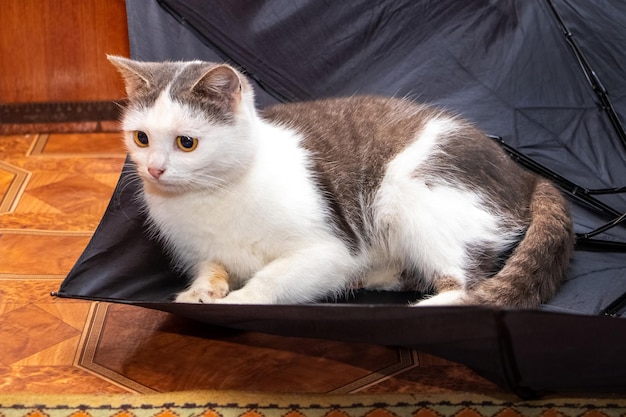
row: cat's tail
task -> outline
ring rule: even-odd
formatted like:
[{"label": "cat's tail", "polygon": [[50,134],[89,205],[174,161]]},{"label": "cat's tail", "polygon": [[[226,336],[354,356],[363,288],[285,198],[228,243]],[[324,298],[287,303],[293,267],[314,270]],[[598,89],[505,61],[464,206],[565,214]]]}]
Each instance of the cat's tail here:
[{"label": "cat's tail", "polygon": [[477,283],[475,287],[468,289],[466,301],[471,304],[488,304],[511,307],[526,308],[535,308],[553,298],[566,274],[574,245],[574,233],[567,202],[555,186],[543,179],[538,179],[530,204],[531,222],[524,237],[515,249],[501,270],[493,277]]}]

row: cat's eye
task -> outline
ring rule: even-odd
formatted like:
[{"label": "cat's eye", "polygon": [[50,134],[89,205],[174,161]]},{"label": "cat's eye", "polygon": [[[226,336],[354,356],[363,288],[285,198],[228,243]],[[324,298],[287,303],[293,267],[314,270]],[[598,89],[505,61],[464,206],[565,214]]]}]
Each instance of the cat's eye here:
[{"label": "cat's eye", "polygon": [[148,136],[145,132],[141,131],[134,131],[133,134],[134,141],[137,146],[141,147],[145,147],[149,146],[149,140]]},{"label": "cat's eye", "polygon": [[179,148],[183,151],[188,152],[195,150],[198,145],[198,139],[187,136],[178,136],[176,139],[176,143]]}]

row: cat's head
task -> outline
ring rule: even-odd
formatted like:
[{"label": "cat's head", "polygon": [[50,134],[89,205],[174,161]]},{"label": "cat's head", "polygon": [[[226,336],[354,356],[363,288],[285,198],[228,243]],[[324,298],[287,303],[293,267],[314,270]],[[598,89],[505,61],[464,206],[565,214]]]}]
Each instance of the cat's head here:
[{"label": "cat's head", "polygon": [[250,133],[256,117],[252,88],[242,74],[228,65],[197,61],[185,62],[141,62],[119,57],[109,56],[109,60],[117,67],[125,80],[128,99],[122,122],[126,146],[146,189],[167,192],[184,192],[192,190],[222,188],[235,181],[243,174],[253,157],[255,146]]}]

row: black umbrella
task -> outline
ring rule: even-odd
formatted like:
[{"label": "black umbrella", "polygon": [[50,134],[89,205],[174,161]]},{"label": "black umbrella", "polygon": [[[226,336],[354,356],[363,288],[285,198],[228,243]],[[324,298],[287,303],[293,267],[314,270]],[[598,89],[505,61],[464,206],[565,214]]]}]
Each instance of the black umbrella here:
[{"label": "black umbrella", "polygon": [[[162,248],[146,234],[143,215],[134,202],[138,184],[129,180],[126,168],[97,232],[58,292],[58,296],[116,301],[160,309],[215,324],[272,333],[411,346],[466,364],[490,379],[526,396],[546,390],[626,391],[626,265],[624,215],[626,208],[626,137],[622,124],[626,115],[626,49],[626,6],[623,2],[575,0],[490,1],[416,0],[331,2],[278,0],[214,2],[195,0],[162,0],[160,4],[203,43],[202,56],[218,56],[240,67],[255,81],[261,104],[355,94],[377,94],[405,96],[463,114],[493,136],[520,163],[554,180],[571,198],[578,243],[568,278],[555,298],[536,312],[488,308],[410,308],[403,305],[408,294],[364,294],[338,303],[292,306],[181,305],[168,302],[172,294],[181,290],[186,281],[172,272]],[[146,60],[179,59],[178,39],[171,39],[147,49],[140,46],[154,37],[155,24],[132,30],[139,2],[128,2],[133,57]]]}]

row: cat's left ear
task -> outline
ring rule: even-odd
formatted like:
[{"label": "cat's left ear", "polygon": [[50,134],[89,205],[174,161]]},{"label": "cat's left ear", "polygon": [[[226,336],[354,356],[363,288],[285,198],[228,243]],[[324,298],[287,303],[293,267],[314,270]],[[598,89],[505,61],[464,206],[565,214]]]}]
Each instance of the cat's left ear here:
[{"label": "cat's left ear", "polygon": [[240,74],[234,69],[227,65],[218,65],[205,72],[191,88],[191,92],[201,97],[206,97],[215,100],[221,101],[229,105],[230,109],[233,110],[241,102],[243,93],[243,83]]}]

